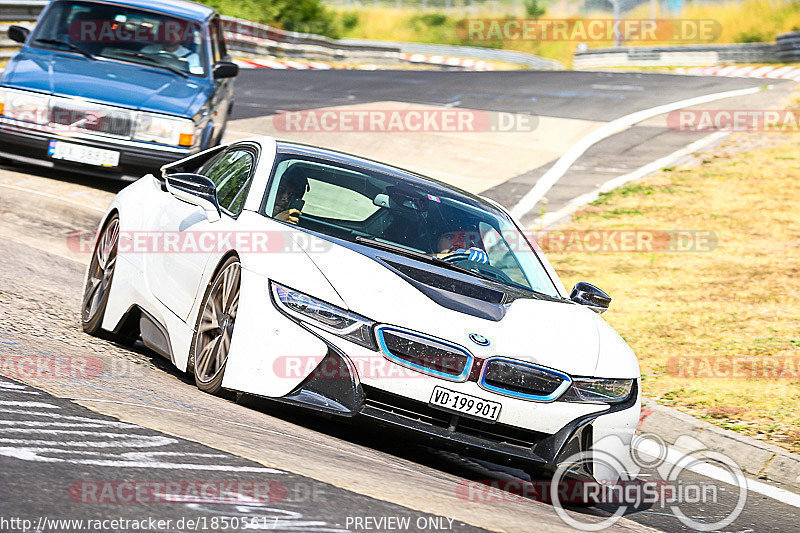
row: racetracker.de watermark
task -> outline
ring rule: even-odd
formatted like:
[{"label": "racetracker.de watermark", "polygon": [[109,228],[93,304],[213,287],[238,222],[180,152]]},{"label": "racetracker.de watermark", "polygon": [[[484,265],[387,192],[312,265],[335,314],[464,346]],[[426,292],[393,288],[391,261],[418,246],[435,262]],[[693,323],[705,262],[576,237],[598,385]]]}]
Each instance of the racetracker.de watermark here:
[{"label": "racetracker.de watermark", "polygon": [[92,355],[67,355],[33,349],[25,346],[11,334],[0,332],[0,375],[9,378],[22,380],[31,379],[74,379],[78,380],[95,379],[106,377],[117,378],[139,376],[143,367],[130,361],[116,357],[102,358]]},{"label": "racetracker.de watermark", "polygon": [[458,133],[481,132],[530,132],[535,130],[538,124],[538,117],[534,115],[451,108],[441,109],[424,109],[385,110],[323,109],[283,112],[272,116],[274,129],[283,132],[358,132],[381,133],[421,132]]},{"label": "racetracker.de watermark", "polygon": [[602,18],[574,19],[504,19],[465,19],[457,24],[457,32],[462,39],[470,41],[547,41],[570,42],[606,42],[618,39],[627,42],[712,42],[721,32],[721,23],[712,19],[624,19]]},{"label": "racetracker.de watermark", "polygon": [[522,502],[530,499],[547,503],[553,503],[552,495],[557,493],[557,500],[563,504],[629,504],[635,507],[656,504],[663,506],[670,504],[689,503],[699,503],[712,504],[717,501],[719,490],[717,484],[709,482],[686,483],[681,480],[677,482],[670,482],[663,480],[618,480],[581,481],[570,479],[563,479],[556,485],[548,479],[526,481],[518,479],[496,480],[460,481],[455,493],[459,499],[472,502]]},{"label": "racetracker.de watermark", "polygon": [[746,379],[758,378],[800,380],[800,356],[782,356],[772,355],[768,357],[748,356],[673,356],[668,359],[666,365],[667,374],[674,377],[693,378]]},{"label": "racetracker.de watermark", "polygon": [[[545,252],[586,253],[655,253],[659,252],[692,253],[707,253],[716,249],[718,242],[717,234],[711,230],[652,229],[588,229],[584,230],[543,230],[505,231],[497,233],[504,241],[500,248],[528,254],[534,241]],[[323,238],[313,238],[298,231],[293,237],[282,231],[220,231],[199,230],[195,231],[120,231],[117,254],[143,254],[222,253],[234,249],[241,253],[319,253],[328,251],[333,244]],[[67,236],[67,249],[75,253],[93,253],[98,233],[86,231],[74,231]],[[490,237],[477,231],[464,231],[467,241],[481,243],[488,250],[498,244],[490,242]]]},{"label": "racetracker.de watermark", "polygon": [[[273,480],[259,481],[229,480],[223,481],[213,480],[115,480],[113,481],[79,481],[72,483],[69,487],[70,498],[73,502],[91,504],[141,504],[164,503],[247,504],[256,502],[273,503],[283,502],[289,495],[289,490],[285,484]],[[311,493],[307,495],[310,502]]]},{"label": "racetracker.de watermark", "polygon": [[[245,253],[288,253],[325,252],[332,244],[322,239],[305,239],[303,235],[289,236],[286,232],[276,231],[220,231],[201,230],[197,231],[120,231],[117,249],[117,254],[183,254],[225,252],[232,249]],[[75,253],[93,253],[98,233],[86,231],[74,231],[67,236],[67,249]]]},{"label": "racetracker.de watermark", "polygon": [[715,232],[708,230],[659,230],[637,229],[601,230],[586,229],[588,230],[549,230],[526,232],[527,236],[538,243],[543,251],[572,253],[577,252],[601,253],[620,252],[624,253],[683,252],[712,252],[718,246],[718,239]]},{"label": "racetracker.de watermark", "polygon": [[679,110],[669,113],[667,117],[667,125],[672,131],[685,132],[719,131],[738,132],[759,132],[792,133],[800,132],[800,111],[791,109],[781,110],[747,110],[716,109],[712,110]]}]

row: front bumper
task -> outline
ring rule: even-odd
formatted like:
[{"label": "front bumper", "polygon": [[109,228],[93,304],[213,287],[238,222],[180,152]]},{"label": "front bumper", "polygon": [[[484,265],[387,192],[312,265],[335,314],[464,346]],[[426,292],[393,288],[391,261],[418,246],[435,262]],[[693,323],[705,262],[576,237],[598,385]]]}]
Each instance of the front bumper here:
[{"label": "front bumper", "polygon": [[[369,419],[384,427],[403,432],[410,438],[437,448],[450,450],[467,455],[518,468],[555,470],[567,459],[576,454],[599,451],[616,457],[625,452],[622,448],[602,449],[610,434],[618,437],[617,442],[630,444],[639,418],[640,404],[639,382],[635,381],[629,397],[623,402],[609,406],[603,410],[577,415],[555,431],[545,432],[500,422],[493,423],[444,411],[430,406],[426,403],[364,383],[359,378],[354,366],[345,355],[330,343],[329,352],[312,374],[291,393],[276,400],[303,405],[317,410],[345,416]],[[590,479],[607,479],[615,473],[595,470],[589,469],[573,470],[573,475]],[[627,457],[617,457],[622,464],[626,463]],[[333,374],[339,379],[331,379],[331,368],[336,368]]]},{"label": "front bumper", "polygon": [[[94,137],[84,136],[79,137],[65,136],[43,131],[34,130],[7,123],[0,123],[0,157],[50,168],[68,170],[105,177],[120,177],[137,179],[148,173],[158,174],[160,167],[166,164],[188,156],[197,151],[189,148],[163,148],[153,144],[128,141],[116,141],[98,136]],[[91,147],[121,152],[118,167],[101,167],[50,158],[48,154],[50,140],[56,140]]]}]

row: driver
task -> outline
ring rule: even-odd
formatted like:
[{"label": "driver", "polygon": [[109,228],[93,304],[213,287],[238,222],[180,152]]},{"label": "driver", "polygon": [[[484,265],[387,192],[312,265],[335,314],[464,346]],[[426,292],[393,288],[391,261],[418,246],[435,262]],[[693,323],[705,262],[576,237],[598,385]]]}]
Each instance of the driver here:
[{"label": "driver", "polygon": [[275,219],[297,225],[303,204],[302,196],[311,189],[308,180],[300,169],[294,169],[290,168],[284,174],[278,186],[273,213]]},{"label": "driver", "polygon": [[450,262],[455,262],[467,260],[483,264],[489,264],[488,254],[483,249],[478,232],[460,230],[445,232],[439,238],[437,245],[439,252],[435,256],[445,259]]},{"label": "driver", "polygon": [[202,72],[199,55],[184,46],[178,31],[164,31],[164,36],[159,42],[145,46],[139,52],[150,55],[158,55],[160,54],[169,55],[179,60],[187,63],[188,69],[191,73]]}]

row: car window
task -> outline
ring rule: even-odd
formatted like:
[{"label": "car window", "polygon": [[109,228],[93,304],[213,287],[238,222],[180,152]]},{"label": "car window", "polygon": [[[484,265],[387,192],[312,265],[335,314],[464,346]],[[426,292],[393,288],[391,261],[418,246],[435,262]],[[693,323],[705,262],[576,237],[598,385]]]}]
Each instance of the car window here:
[{"label": "car window", "polygon": [[305,203],[303,212],[309,215],[336,219],[340,220],[363,221],[376,212],[380,208],[373,204],[371,199],[356,191],[334,184],[310,178],[308,191],[304,197]]},{"label": "car window", "polygon": [[211,38],[212,53],[213,65],[223,60],[226,55],[225,45],[221,35],[220,26],[220,18],[215,18],[211,23],[209,27]]},{"label": "car window", "polygon": [[217,197],[220,207],[236,215],[241,212],[247,192],[247,188],[254,164],[254,157],[251,151],[244,149],[234,149],[223,153],[209,161],[199,169],[198,173],[211,179],[217,187]]},{"label": "car window", "polygon": [[290,154],[281,154],[277,160],[264,208],[264,214],[308,230],[359,243],[374,241],[376,247],[395,245],[412,253],[424,254],[434,262],[440,260],[482,277],[557,297],[558,292],[533,249],[505,213],[476,197],[430,182],[411,180],[376,170]]}]

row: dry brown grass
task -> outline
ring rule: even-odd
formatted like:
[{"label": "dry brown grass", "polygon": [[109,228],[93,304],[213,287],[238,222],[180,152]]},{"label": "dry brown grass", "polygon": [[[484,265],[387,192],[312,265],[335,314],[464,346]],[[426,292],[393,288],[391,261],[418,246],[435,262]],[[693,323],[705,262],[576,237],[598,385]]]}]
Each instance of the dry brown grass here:
[{"label": "dry brown grass", "polygon": [[[570,227],[577,229],[689,229],[714,231],[719,245],[711,252],[620,252],[614,253],[552,252],[548,254],[568,287],[580,280],[592,281],[615,297],[610,310],[605,316],[635,350],[640,360],[645,395],[724,427],[772,441],[794,451],[800,451],[800,233],[800,140],[787,134],[772,133],[785,136],[786,143],[776,147],[723,156],[705,155],[700,165],[661,172],[645,180],[610,193],[576,216]],[[740,371],[755,363],[761,365],[792,361],[794,378],[715,378],[693,377],[693,367],[677,357],[717,357],[717,364],[729,357],[748,357]],[[685,374],[675,373],[675,368],[688,369]],[[700,373],[711,368],[706,361]]]}]

